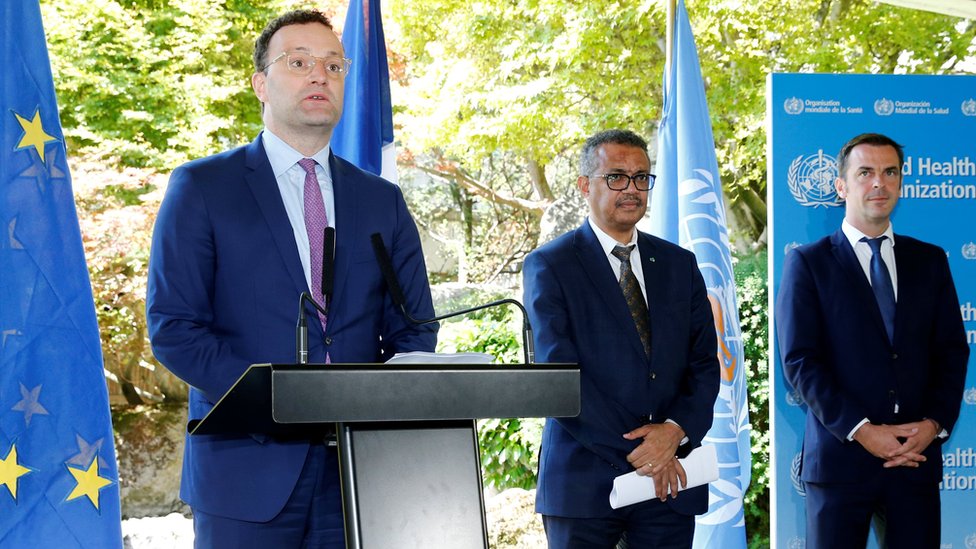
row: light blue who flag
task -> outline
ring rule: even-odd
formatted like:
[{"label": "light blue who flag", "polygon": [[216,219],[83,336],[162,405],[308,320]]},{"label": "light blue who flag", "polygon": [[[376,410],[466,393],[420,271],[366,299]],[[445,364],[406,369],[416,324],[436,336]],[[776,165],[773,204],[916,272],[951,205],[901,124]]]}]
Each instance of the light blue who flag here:
[{"label": "light blue who flag", "polygon": [[0,152],[0,547],[59,548],[122,548],[118,478],[109,407],[93,299],[73,197],[38,0],[4,0],[0,5]]},{"label": "light blue who flag", "polygon": [[711,126],[694,38],[683,1],[679,0],[676,7],[673,53],[671,71],[665,75],[666,90],[658,143],[657,178],[651,201],[651,232],[694,252],[707,287],[718,334],[718,354],[721,367],[720,391],[715,403],[713,424],[704,441],[716,447],[720,471],[719,480],[710,483],[709,511],[697,519],[694,548],[733,549],[746,546],[743,504],[743,496],[749,484],[751,467],[750,427],[742,345],[727,224]]},{"label": "light blue who flag", "polygon": [[385,40],[382,25],[379,0],[350,0],[342,35],[342,41],[346,56],[353,61],[346,77],[343,115],[333,134],[331,144],[334,153],[361,168],[395,182],[396,178],[392,110]]}]

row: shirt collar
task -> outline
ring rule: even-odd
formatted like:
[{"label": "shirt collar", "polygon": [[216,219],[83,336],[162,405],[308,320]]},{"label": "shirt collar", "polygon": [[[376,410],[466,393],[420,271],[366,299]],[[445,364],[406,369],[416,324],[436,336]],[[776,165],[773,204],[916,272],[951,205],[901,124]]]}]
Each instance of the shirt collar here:
[{"label": "shirt collar", "polygon": [[[852,225],[845,219],[842,223],[842,230],[848,240],[853,248],[860,242],[862,238],[870,238]],[[893,225],[890,221],[889,224],[885,231],[880,236],[887,236],[892,246],[894,246],[895,242],[893,235]]]},{"label": "shirt collar", "polygon": [[615,246],[628,246],[637,244],[637,231],[635,228],[632,232],[632,236],[629,242],[623,244],[618,242],[612,237],[599,228],[593,220],[592,216],[588,216],[587,220],[601,245],[606,255],[609,257]]},{"label": "shirt collar", "polygon": [[[275,177],[278,178],[305,157],[265,127],[263,131],[263,140],[265,149]],[[311,156],[324,170],[328,178],[330,173],[329,167],[330,143],[323,148],[312,156]]]}]

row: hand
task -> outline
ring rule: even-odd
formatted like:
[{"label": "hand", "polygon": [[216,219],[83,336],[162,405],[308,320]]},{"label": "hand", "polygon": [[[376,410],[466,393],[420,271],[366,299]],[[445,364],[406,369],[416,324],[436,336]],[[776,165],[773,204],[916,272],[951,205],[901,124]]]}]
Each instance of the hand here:
[{"label": "hand", "polygon": [[[916,467],[927,459],[917,448],[922,439],[917,439],[909,445],[908,439],[918,434],[919,430],[916,423],[897,425],[876,425],[869,423],[865,423],[855,433],[853,438],[865,448],[868,452],[877,457],[885,460],[884,467],[888,468],[900,466]],[[899,438],[907,439],[905,443],[899,442]],[[930,423],[929,431],[934,430]],[[931,437],[925,444],[931,442]]]},{"label": "hand", "polygon": [[680,442],[685,436],[684,431],[677,424],[667,422],[660,424],[647,424],[623,435],[625,439],[630,440],[644,439],[639,446],[632,451],[627,457],[628,462],[636,469],[639,475],[646,476],[654,476],[656,483],[658,477],[666,467],[671,467]]},{"label": "hand", "polygon": [[921,461],[925,461],[925,457],[922,454],[932,442],[936,439],[941,428],[934,420],[929,419],[925,419],[921,421],[903,424],[899,426],[911,429],[915,432],[907,437],[902,446],[907,449],[904,455],[914,455],[921,456]]},{"label": "hand", "polygon": [[685,471],[678,458],[674,457],[661,467],[659,473],[653,475],[655,490],[655,494],[662,502],[666,501],[669,492],[672,498],[677,498],[679,490],[687,485],[687,477]]}]

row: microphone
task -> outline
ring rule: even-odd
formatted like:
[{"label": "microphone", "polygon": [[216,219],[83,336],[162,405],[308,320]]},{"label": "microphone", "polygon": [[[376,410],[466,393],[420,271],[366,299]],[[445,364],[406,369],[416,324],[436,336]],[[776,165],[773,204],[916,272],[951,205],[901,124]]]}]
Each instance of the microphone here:
[{"label": "microphone", "polygon": [[298,320],[296,328],[296,363],[301,364],[308,364],[308,333],[306,315],[306,302],[312,305],[326,317],[334,288],[336,231],[334,227],[327,226],[324,230],[322,276],[321,289],[325,304],[319,305],[309,293],[305,292],[300,295]]},{"label": "microphone", "polygon": [[501,299],[485,304],[461,310],[455,311],[428,319],[415,319],[408,311],[406,305],[406,299],[395,273],[391,259],[380,234],[375,232],[370,237],[379,268],[388,288],[394,305],[398,307],[409,322],[415,325],[425,324],[438,321],[505,304],[515,305],[521,312],[523,320],[523,348],[526,364],[533,364],[535,357],[534,345],[532,329],[525,308],[519,301],[512,299]]}]

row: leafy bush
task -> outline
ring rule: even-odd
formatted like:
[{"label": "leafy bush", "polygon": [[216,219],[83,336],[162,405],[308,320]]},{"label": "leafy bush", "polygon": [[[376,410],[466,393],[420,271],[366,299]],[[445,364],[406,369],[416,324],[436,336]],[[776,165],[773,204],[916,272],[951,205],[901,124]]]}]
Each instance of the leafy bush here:
[{"label": "leafy bush", "polygon": [[767,253],[765,249],[755,253],[739,256],[735,271],[737,293],[749,398],[749,410],[752,429],[752,477],[750,486],[744,497],[744,508],[749,547],[758,549],[768,547],[770,542],[769,459],[769,406],[768,335],[768,304]]}]

